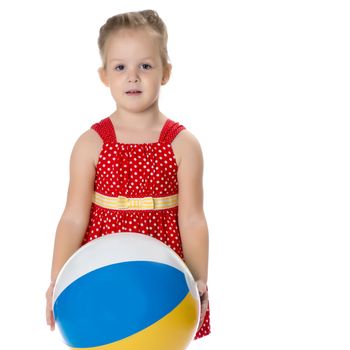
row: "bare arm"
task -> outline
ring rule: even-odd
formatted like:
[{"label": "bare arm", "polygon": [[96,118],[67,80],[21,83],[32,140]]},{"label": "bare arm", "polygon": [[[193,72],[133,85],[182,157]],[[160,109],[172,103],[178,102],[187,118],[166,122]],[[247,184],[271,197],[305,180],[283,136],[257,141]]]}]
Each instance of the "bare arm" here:
[{"label": "bare arm", "polygon": [[203,170],[203,159],[200,145],[196,138],[186,130],[183,130],[173,142],[173,148],[179,159],[178,170],[179,198],[179,209],[178,214],[179,226],[185,262],[189,268],[196,282],[200,296],[201,302],[200,321],[197,331],[202,327],[208,304],[208,293],[207,289],[208,269],[209,238],[207,225],[203,208],[203,188],[202,184]]},{"label": "bare arm", "polygon": [[46,320],[52,331],[55,329],[55,321],[53,315],[52,304],[53,290],[58,273],[68,259],[81,245],[85,231],[87,227],[90,213],[95,174],[95,164],[97,163],[98,153],[102,142],[97,134],[92,130],[87,130],[77,141],[73,148],[70,160],[70,178],[66,206],[57,227],[54,245],[51,272],[51,282],[46,294]]},{"label": "bare arm", "polygon": [[209,244],[208,229],[203,207],[203,188],[202,184],[203,170],[203,159],[200,145],[196,138],[186,130],[183,130],[174,141],[173,145],[180,157],[178,168],[179,200],[179,208],[178,217],[185,262],[192,273],[196,281],[203,281],[206,285],[208,276],[208,258]]},{"label": "bare arm", "polygon": [[51,281],[55,281],[60,270],[69,257],[80,247],[88,223],[94,186],[95,170],[95,160],[98,149],[98,146],[101,142],[95,131],[89,130],[80,136],[73,148],[70,160],[70,178],[66,206],[57,227],[54,245],[51,272]]}]

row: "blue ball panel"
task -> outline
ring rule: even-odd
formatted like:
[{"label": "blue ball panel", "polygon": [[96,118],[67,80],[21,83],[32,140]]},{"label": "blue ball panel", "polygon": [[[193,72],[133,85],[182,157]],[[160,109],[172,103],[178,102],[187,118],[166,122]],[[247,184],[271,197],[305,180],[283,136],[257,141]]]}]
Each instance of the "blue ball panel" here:
[{"label": "blue ball panel", "polygon": [[54,305],[54,312],[57,323],[67,344],[72,347],[93,347],[111,343],[129,336],[153,324],[173,310],[185,297],[189,291],[183,272],[168,265],[156,262],[142,261],[133,261],[109,265],[90,272],[76,280],[65,289],[58,297]]}]

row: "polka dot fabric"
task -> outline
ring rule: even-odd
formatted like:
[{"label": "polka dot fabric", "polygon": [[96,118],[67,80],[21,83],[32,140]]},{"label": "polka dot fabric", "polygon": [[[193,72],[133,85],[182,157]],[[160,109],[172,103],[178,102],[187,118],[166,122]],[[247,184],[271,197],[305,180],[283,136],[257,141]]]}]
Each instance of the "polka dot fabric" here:
[{"label": "polka dot fabric", "polygon": [[[101,150],[96,168],[94,190],[103,195],[111,197],[125,196],[129,198],[160,197],[172,196],[178,194],[177,166],[171,143],[184,126],[169,119],[164,123],[158,142],[153,143],[133,144],[119,143],[116,138],[114,127],[109,117],[91,126],[100,136],[104,142]],[[121,232],[137,232],[157,238],[173,249],[180,257],[184,259],[181,242],[181,238],[178,225],[178,207],[163,209],[142,210],[136,209],[109,209],[92,203],[89,223],[81,245],[83,245],[96,238],[107,234]],[[208,307],[203,325],[196,334],[194,340],[210,334],[210,311]]]}]

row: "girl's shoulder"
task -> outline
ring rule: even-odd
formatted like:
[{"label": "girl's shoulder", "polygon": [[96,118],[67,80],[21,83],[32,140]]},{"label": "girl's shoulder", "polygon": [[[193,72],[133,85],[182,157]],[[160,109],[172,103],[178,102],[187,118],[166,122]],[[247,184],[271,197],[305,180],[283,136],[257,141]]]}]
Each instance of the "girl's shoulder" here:
[{"label": "girl's shoulder", "polygon": [[73,148],[73,152],[78,152],[82,156],[87,159],[91,159],[96,167],[103,144],[103,142],[99,135],[91,128],[81,134],[78,138]]},{"label": "girl's shoulder", "polygon": [[202,153],[200,143],[194,134],[187,129],[183,129],[176,137],[172,143],[172,147],[179,166],[181,161],[184,157],[189,158],[193,158],[202,157]]},{"label": "girl's shoulder", "polygon": [[198,146],[199,142],[195,135],[187,129],[185,128],[182,130],[181,130],[175,138],[172,144],[173,146],[177,145],[181,147],[192,146],[197,144]]}]

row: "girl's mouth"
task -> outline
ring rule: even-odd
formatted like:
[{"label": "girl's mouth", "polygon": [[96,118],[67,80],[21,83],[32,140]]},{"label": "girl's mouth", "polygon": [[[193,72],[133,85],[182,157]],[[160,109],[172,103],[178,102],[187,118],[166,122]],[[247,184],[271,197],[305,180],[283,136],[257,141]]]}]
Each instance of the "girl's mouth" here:
[{"label": "girl's mouth", "polygon": [[141,91],[135,90],[130,90],[132,91],[127,91],[126,94],[131,95],[138,95],[142,93]]}]

